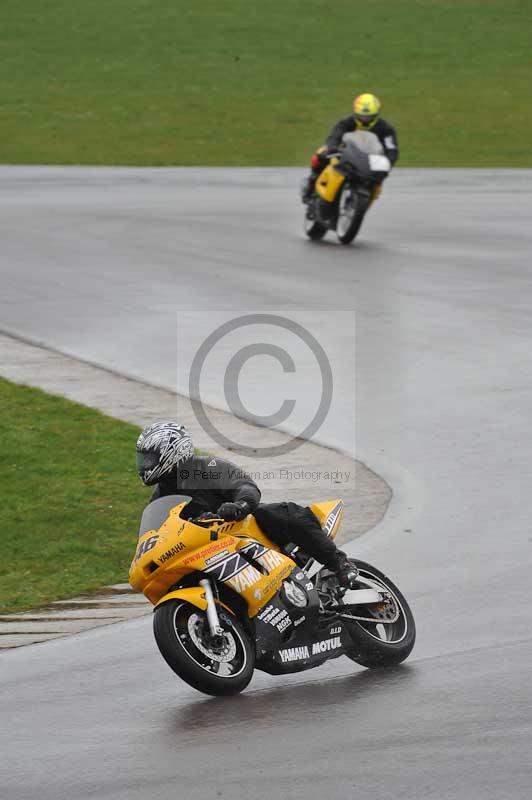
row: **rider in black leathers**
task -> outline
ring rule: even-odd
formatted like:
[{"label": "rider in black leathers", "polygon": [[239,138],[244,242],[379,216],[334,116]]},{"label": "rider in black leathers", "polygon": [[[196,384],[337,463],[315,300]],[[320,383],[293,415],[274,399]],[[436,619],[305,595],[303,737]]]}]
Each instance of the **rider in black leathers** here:
[{"label": "rider in black leathers", "polygon": [[[380,116],[380,101],[373,94],[364,94],[356,97],[353,103],[353,113],[339,120],[333,127],[324,145],[315,152],[310,161],[311,171],[302,188],[302,198],[304,202],[308,201],[314,189],[315,180],[327,164],[329,154],[337,152],[341,145],[344,134],[359,130],[364,131],[369,131],[377,137],[383,149],[383,153],[387,156],[393,167],[399,156],[397,134],[395,128]],[[375,197],[379,194],[380,190],[376,190]]]},{"label": "rider in black leathers", "polygon": [[191,438],[183,427],[171,422],[148,425],[142,432],[137,442],[137,467],[141,480],[147,485],[156,485],[150,501],[169,495],[179,494],[191,497],[185,516],[190,519],[212,512],[227,521],[244,519],[249,513],[253,514],[264,533],[281,546],[291,543],[298,545],[309,555],[333,571],[343,586],[349,587],[356,578],[356,573],[346,556],[323,531],[317,519],[310,509],[290,502],[266,504],[260,504],[261,493],[254,481],[234,463],[216,457],[195,455]]}]

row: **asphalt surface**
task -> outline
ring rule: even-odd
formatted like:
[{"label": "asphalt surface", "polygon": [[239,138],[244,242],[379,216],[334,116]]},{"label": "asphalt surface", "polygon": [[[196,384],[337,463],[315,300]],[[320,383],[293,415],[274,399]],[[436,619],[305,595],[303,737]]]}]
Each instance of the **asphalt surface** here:
[{"label": "asphalt surface", "polygon": [[[389,481],[395,495],[382,525],[352,545],[352,551],[390,573],[411,602],[418,626],[418,643],[406,665],[389,672],[365,672],[344,659],[287,679],[257,674],[244,696],[228,701],[208,700],[177,681],[156,652],[147,618],[0,655],[4,741],[0,783],[6,798],[67,798],[268,797],[274,792],[289,797],[530,798],[532,779],[530,763],[532,636],[528,615],[532,538],[530,530],[532,457],[530,417],[532,387],[531,252],[532,172],[397,171],[352,248],[306,242],[300,232],[301,210],[293,193],[298,171],[74,171],[0,169],[1,315],[3,329],[162,386],[180,386],[194,349],[230,310],[233,316],[281,309],[309,328],[327,350],[336,380],[332,408],[317,437],[355,454]],[[302,358],[294,381],[259,355],[241,396],[246,406],[265,415],[302,385],[305,396],[285,426],[295,432],[305,424],[316,384],[315,365]],[[205,377],[205,397],[222,406],[224,360],[235,343],[226,342]]]}]

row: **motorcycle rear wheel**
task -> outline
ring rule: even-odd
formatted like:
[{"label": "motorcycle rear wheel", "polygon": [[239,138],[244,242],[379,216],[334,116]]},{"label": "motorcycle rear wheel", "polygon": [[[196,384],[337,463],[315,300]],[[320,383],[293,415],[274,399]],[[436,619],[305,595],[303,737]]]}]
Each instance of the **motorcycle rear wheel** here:
[{"label": "motorcycle rear wheel", "polygon": [[180,600],[171,600],[156,608],[154,615],[154,635],[161,654],[173,671],[186,682],[197,690],[210,695],[227,695],[239,693],[249,684],[254,670],[255,656],[254,647],[238,619],[224,609],[218,609],[219,622],[225,633],[217,641],[211,636],[206,614],[191,604]]},{"label": "motorcycle rear wheel", "polygon": [[[359,571],[359,588],[372,587],[383,590],[390,596],[389,604],[369,604],[365,606],[353,606],[349,612],[356,616],[368,618],[372,622],[365,622],[343,619],[344,624],[348,630],[353,641],[353,646],[348,653],[348,657],[365,667],[372,668],[392,666],[400,663],[406,659],[414,647],[416,635],[414,618],[406,599],[392,581],[378,569],[365,562],[353,558],[352,562]],[[349,591],[344,597],[344,603],[349,604]]]},{"label": "motorcycle rear wheel", "polygon": [[342,188],[338,208],[338,217],[336,227],[336,233],[340,242],[345,245],[350,244],[354,239],[358,233],[368,206],[368,198],[361,194],[358,194],[354,188],[350,184],[346,183]]}]

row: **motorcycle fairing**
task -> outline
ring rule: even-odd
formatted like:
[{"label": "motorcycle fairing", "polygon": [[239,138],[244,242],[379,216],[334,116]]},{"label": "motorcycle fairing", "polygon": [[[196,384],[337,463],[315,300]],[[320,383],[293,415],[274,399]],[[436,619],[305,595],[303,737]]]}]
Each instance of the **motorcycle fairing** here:
[{"label": "motorcycle fairing", "polygon": [[287,674],[314,668],[329,660],[345,655],[354,644],[342,625],[338,624],[330,626],[326,633],[319,638],[304,638],[303,635],[296,637],[274,653],[272,658],[266,668],[257,664],[257,668],[272,674]]},{"label": "motorcycle fairing", "polygon": [[372,176],[372,172],[368,155],[362,151],[354,143],[348,143],[342,150],[340,155],[339,162],[336,168],[343,176],[365,181],[370,180]]},{"label": "motorcycle fairing", "polygon": [[191,587],[187,588],[183,588],[170,592],[162,597],[155,605],[155,608],[170,600],[179,599],[194,605],[204,612],[207,608],[207,601],[204,589],[197,587]]},{"label": "motorcycle fairing", "polygon": [[[165,507],[160,528],[146,531],[141,535],[130,570],[130,583],[136,590],[142,590],[147,598],[155,605],[189,573],[202,573],[228,586],[246,601],[249,617],[253,618],[278,590],[295,565],[289,557],[280,553],[261,531],[253,517],[248,517],[245,522],[222,522],[206,527],[180,516],[187,502],[182,502],[169,510]],[[259,539],[252,538],[249,534],[255,534]]]},{"label": "motorcycle fairing", "polygon": [[[130,570],[130,582],[133,588],[143,591],[146,597],[155,605],[176,588],[186,575],[193,573],[201,573],[219,583],[224,583],[243,598],[247,605],[248,616],[253,619],[282,587],[284,581],[296,567],[294,562],[263,534],[252,514],[241,522],[217,522],[206,527],[180,516],[187,503],[186,499],[168,510],[168,497],[154,502],[160,504],[162,515],[158,521],[156,514],[147,515],[151,524],[160,524],[157,529],[145,530],[141,534]],[[328,534],[334,537],[339,525],[343,508],[342,500],[314,504],[311,508]]]},{"label": "motorcycle fairing", "polygon": [[309,506],[311,510],[317,518],[324,532],[333,540],[336,536],[343,516],[344,504],[341,499],[331,501],[316,503]]},{"label": "motorcycle fairing", "polygon": [[295,565],[289,557],[263,545],[259,542],[245,538],[236,541],[235,550],[214,565],[203,570],[207,576],[224,583],[240,595],[247,602],[249,618],[253,618],[280,588],[284,580],[291,572]]},{"label": "motorcycle fairing", "polygon": [[[254,620],[256,651],[256,668],[271,674],[286,674],[301,671],[315,667],[328,660],[345,654],[348,650],[353,648],[353,641],[340,622],[321,622],[320,617],[320,602],[318,592],[303,570],[295,568],[281,589],[259,613]],[[290,584],[295,585],[306,599],[305,605],[295,604],[288,599],[295,596],[285,588]]]},{"label": "motorcycle fairing", "polygon": [[282,639],[278,639],[277,644],[265,651],[259,649],[257,636],[256,668],[271,674],[287,674],[306,670],[320,665],[326,661],[344,655],[353,650],[353,641],[341,622],[334,622],[321,629],[316,627],[316,622],[306,618],[300,626],[291,628],[289,635]]},{"label": "motorcycle fairing", "polygon": [[315,183],[315,187],[316,191],[322,199],[329,203],[333,203],[337,196],[345,180],[345,175],[341,174],[336,168],[340,161],[337,157],[333,157],[318,177]]}]

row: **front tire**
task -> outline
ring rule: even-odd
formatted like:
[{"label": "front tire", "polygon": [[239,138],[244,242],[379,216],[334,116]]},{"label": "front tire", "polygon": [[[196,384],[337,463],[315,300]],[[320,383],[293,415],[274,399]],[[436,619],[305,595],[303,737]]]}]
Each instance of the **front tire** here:
[{"label": "front tire", "polygon": [[197,690],[210,695],[227,695],[239,693],[248,685],[253,674],[255,658],[254,647],[238,619],[224,609],[218,609],[220,625],[224,631],[223,636],[214,640],[210,633],[206,614],[192,604],[178,600],[171,600],[156,608],[154,615],[154,635],[161,654],[173,671],[186,682]]},{"label": "front tire", "polygon": [[338,216],[336,228],[337,237],[342,244],[346,245],[351,243],[358,233],[360,228],[369,203],[369,198],[362,194],[356,192],[355,188],[348,183],[345,183],[340,194],[338,209]]},{"label": "front tire", "polygon": [[[406,600],[394,583],[378,569],[365,562],[353,558],[352,563],[359,569],[358,588],[376,588],[387,593],[390,599],[387,603],[352,606],[348,613],[372,620],[368,622],[342,619],[353,641],[353,646],[348,653],[348,657],[365,667],[372,668],[387,667],[399,664],[406,659],[414,647],[416,635],[414,618]],[[345,594],[343,602],[348,606],[349,602],[349,591]]]},{"label": "front tire", "polygon": [[307,236],[312,240],[319,240],[323,238],[328,229],[326,226],[316,220],[313,215],[313,212],[310,205],[309,205],[306,210],[304,222],[304,229]]}]

